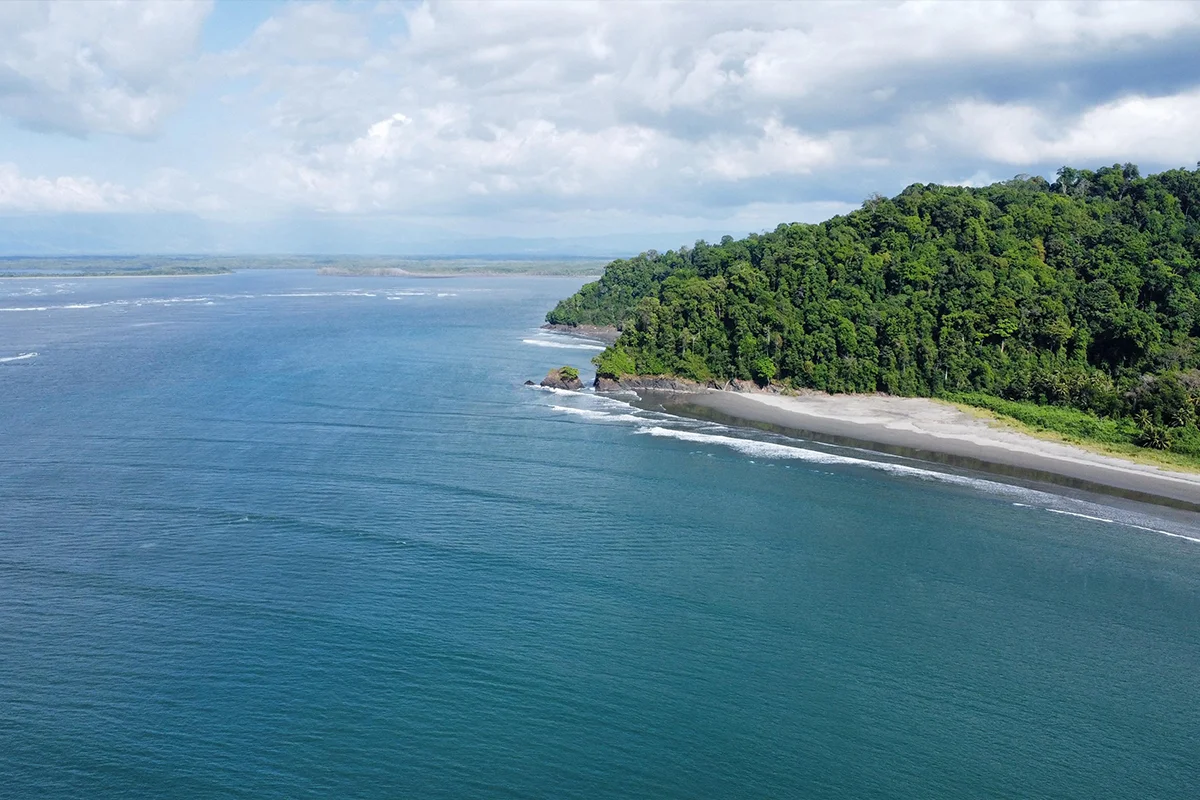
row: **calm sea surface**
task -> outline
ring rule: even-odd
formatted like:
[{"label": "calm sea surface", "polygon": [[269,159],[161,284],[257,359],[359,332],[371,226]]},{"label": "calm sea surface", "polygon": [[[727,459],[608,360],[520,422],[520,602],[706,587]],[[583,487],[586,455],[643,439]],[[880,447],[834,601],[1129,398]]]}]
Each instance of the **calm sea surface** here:
[{"label": "calm sea surface", "polygon": [[545,310],[583,281],[557,278],[355,279],[270,270],[207,278],[0,281],[0,797],[759,798],[1197,798],[1200,769],[1200,528],[1185,517],[1117,509],[875,457],[652,414],[603,397],[526,389],[521,383],[565,362],[585,368],[598,347],[536,330]]}]

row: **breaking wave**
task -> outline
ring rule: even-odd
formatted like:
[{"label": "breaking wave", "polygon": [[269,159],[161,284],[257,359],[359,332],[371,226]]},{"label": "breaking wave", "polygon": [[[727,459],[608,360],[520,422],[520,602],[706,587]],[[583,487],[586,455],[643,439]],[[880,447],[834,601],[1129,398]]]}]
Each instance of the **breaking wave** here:
[{"label": "breaking wave", "polygon": [[982,489],[991,493],[1010,494],[1028,497],[1033,490],[976,478],[890,462],[851,457],[802,447],[739,437],[653,426],[635,432],[652,436],[674,438],[682,441],[723,446],[741,453],[759,458],[795,460],[824,465],[847,465],[865,467],[897,475],[901,475]]},{"label": "breaking wave", "polygon": [[616,414],[601,410],[553,405],[552,410],[559,412],[601,421],[616,422],[630,422],[644,424],[649,424],[650,420],[631,414]]},{"label": "breaking wave", "polygon": [[547,339],[540,339],[526,338],[521,340],[525,344],[542,347],[562,349],[587,350],[592,351],[600,351],[606,348],[602,345],[597,345],[578,342],[566,342]]},{"label": "breaking wave", "polygon": [[826,466],[843,466],[869,469],[898,477],[916,479],[961,487],[1010,500],[1014,506],[1036,511],[1046,511],[1090,522],[1123,526],[1151,533],[1156,533],[1200,544],[1200,537],[1188,534],[1194,532],[1190,526],[1168,531],[1158,524],[1177,525],[1146,514],[1018,485],[914,465],[841,454],[794,444],[741,436],[736,428],[674,416],[666,413],[642,410],[620,399],[578,390],[548,389],[554,394],[570,399],[573,405],[551,404],[550,411],[590,421],[632,424],[634,434],[673,439],[698,445],[722,447],[754,459],[787,460]]}]

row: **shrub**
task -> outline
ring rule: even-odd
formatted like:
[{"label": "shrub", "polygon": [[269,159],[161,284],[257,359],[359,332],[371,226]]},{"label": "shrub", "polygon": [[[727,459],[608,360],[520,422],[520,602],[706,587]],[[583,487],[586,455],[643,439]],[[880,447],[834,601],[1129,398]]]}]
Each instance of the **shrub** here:
[{"label": "shrub", "polygon": [[768,384],[775,376],[777,372],[776,364],[768,357],[762,356],[754,360],[751,366],[752,374],[756,382],[762,385]]},{"label": "shrub", "polygon": [[597,368],[597,374],[602,377],[613,378],[618,378],[622,376],[636,374],[637,370],[633,357],[621,348],[613,346],[602,352],[592,359]]}]

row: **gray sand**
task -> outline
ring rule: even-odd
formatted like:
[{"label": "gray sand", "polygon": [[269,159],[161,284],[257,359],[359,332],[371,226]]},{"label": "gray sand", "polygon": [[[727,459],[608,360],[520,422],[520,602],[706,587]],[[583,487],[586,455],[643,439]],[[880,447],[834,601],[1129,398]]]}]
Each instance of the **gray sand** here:
[{"label": "gray sand", "polygon": [[692,415],[728,417],[730,422],[745,421],[796,435],[815,434],[813,438],[844,442],[963,466],[1097,491],[1105,491],[1139,500],[1158,501],[1200,512],[1200,474],[1173,471],[1092,452],[1067,444],[1039,439],[994,422],[969,415],[951,405],[921,398],[904,398],[879,395],[843,395],[809,394],[794,396],[713,391],[659,398],[670,411]]}]

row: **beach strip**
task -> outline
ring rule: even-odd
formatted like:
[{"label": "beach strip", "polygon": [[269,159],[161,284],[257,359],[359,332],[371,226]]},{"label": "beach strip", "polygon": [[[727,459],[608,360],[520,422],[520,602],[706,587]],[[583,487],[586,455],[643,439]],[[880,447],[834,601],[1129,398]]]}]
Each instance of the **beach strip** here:
[{"label": "beach strip", "polygon": [[770,430],[786,435],[869,449],[1024,479],[1104,493],[1200,512],[1200,473],[1175,471],[1090,451],[1070,444],[1040,439],[997,422],[969,414],[950,404],[929,399],[870,395],[832,395],[821,393],[790,395],[709,390],[705,392],[654,394],[667,412]]}]

